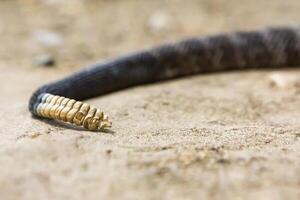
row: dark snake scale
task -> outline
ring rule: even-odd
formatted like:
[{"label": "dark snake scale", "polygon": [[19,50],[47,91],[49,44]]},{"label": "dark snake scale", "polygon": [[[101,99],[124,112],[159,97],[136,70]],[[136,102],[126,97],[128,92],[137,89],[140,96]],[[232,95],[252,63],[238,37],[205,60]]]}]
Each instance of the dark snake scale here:
[{"label": "dark snake scale", "polygon": [[86,104],[71,99],[83,100],[104,94],[133,86],[180,77],[201,73],[207,73],[223,71],[259,68],[268,68],[291,67],[300,65],[300,27],[278,27],[248,32],[238,32],[198,38],[192,38],[176,43],[164,45],[107,61],[94,65],[61,80],[43,86],[34,92],[29,102],[29,110],[33,115],[66,121],[86,128],[90,130],[96,130],[110,127],[111,123],[108,120],[107,116],[97,109],[93,108]]}]

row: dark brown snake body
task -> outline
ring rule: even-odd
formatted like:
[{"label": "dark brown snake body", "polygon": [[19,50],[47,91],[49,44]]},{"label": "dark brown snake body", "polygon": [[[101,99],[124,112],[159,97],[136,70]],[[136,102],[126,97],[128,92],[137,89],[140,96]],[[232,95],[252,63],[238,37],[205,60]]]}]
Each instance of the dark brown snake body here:
[{"label": "dark brown snake body", "polygon": [[[270,68],[295,67],[300,66],[300,27],[278,27],[248,32],[238,32],[205,37],[187,39],[178,43],[168,44],[131,54],[94,65],[63,79],[53,83],[47,84],[39,88],[32,96],[29,103],[29,110],[34,115],[63,120],[75,123],[75,118],[71,116],[70,110],[74,109],[74,104],[69,102],[70,99],[63,104],[63,97],[79,100],[83,100],[104,94],[133,86],[201,73],[205,73],[256,68]],[[90,109],[85,109],[81,108],[78,125],[82,125],[86,123],[85,127],[89,127],[90,121],[84,119],[88,114],[95,117],[95,112]],[[63,96],[54,100],[44,97],[48,94]],[[48,114],[37,110],[39,109],[49,108],[55,106]],[[67,103],[70,108],[63,112],[61,112]],[[70,119],[59,115],[66,115],[70,113]],[[103,120],[103,115],[99,115],[100,121]],[[55,111],[57,114],[57,118],[50,116],[55,116]],[[79,113],[80,108],[76,109]],[[61,107],[60,111],[57,107]]]}]

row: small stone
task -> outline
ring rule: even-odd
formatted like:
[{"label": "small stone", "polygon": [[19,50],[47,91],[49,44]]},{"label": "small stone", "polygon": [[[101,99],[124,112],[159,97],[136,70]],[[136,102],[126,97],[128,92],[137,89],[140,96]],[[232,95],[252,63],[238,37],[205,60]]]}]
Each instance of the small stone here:
[{"label": "small stone", "polygon": [[149,18],[148,23],[148,27],[152,33],[157,33],[165,31],[169,29],[170,29],[171,19],[170,14],[169,16],[166,12],[158,11],[156,12],[154,12]]},{"label": "small stone", "polygon": [[42,55],[40,55],[34,58],[34,64],[38,66],[41,66],[50,67],[55,65],[55,60],[53,56],[46,54]]},{"label": "small stone", "polygon": [[60,34],[47,30],[37,30],[33,32],[33,36],[34,40],[41,44],[42,45],[50,47],[57,46],[61,44],[63,40],[62,36]]},{"label": "small stone", "polygon": [[112,150],[111,149],[107,149],[106,152],[107,155],[111,155],[112,154]]}]

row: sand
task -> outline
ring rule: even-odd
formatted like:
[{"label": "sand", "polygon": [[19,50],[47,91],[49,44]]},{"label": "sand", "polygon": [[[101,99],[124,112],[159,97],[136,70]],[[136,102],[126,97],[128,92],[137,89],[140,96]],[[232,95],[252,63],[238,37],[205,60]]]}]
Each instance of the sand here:
[{"label": "sand", "polygon": [[[270,85],[270,76],[276,72],[283,77],[287,74],[300,74],[299,70],[276,70],[248,71],[201,75],[160,83],[132,88],[93,99],[86,102],[101,108],[111,116],[114,125],[110,132],[104,133],[78,130],[47,120],[42,121],[32,118],[27,109],[28,100],[33,91],[42,84],[59,79],[89,64],[126,53],[152,46],[162,42],[169,42],[190,36],[205,35],[225,31],[251,29],[272,25],[289,24],[299,22],[300,2],[296,0],[284,1],[277,0],[264,2],[257,0],[242,2],[237,0],[227,1],[223,0],[179,1],[84,1],[29,0],[25,1],[0,1],[0,71],[0,128],[0,199],[209,199],[300,199],[300,89],[295,86],[279,87]],[[35,57],[50,53],[58,63],[52,67],[45,67],[32,64]]]}]

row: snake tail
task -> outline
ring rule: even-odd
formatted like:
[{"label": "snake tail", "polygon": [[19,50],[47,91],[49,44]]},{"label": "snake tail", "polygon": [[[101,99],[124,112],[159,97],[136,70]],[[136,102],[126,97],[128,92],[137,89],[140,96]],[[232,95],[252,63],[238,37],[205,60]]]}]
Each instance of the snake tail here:
[{"label": "snake tail", "polygon": [[79,72],[57,81],[45,85],[36,90],[31,97],[29,103],[29,109],[32,115],[65,121],[87,128],[91,130],[112,126],[105,115],[98,110],[80,101],[133,86],[150,83],[191,75],[202,73],[208,73],[232,70],[270,68],[296,67],[300,65],[300,26],[292,27],[276,27],[253,31],[243,31],[196,38],[191,38],[171,44],[166,44],[145,50],[101,62],[88,67]]}]

